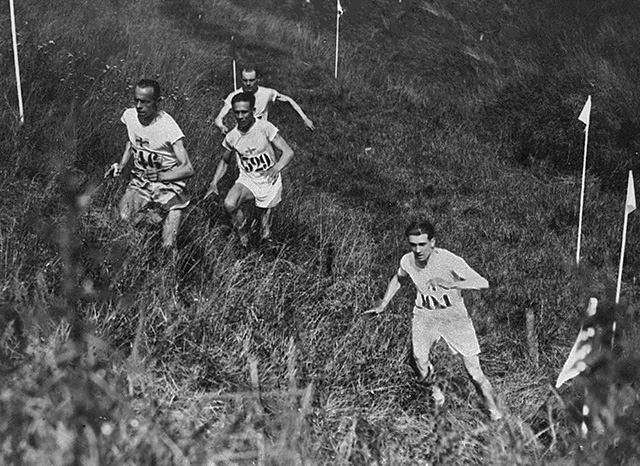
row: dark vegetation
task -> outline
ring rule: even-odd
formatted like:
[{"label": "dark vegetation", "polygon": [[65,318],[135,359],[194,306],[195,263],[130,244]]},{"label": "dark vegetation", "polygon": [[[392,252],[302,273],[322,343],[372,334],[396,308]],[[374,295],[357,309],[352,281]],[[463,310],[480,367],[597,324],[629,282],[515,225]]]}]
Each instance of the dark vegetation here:
[{"label": "dark vegetation", "polygon": [[[0,37],[3,99],[0,123],[0,264],[1,302],[0,462],[11,464],[505,464],[634,464],[638,459],[638,338],[632,303],[638,302],[638,221],[631,215],[616,351],[606,352],[619,254],[626,172],[638,168],[638,6],[625,1],[344,1],[339,79],[333,80],[333,2],[193,0],[22,2],[17,5],[26,124],[18,127],[10,34]],[[436,222],[441,246],[458,253],[490,280],[491,289],[465,296],[481,340],[483,365],[510,414],[500,423],[490,425],[457,360],[440,348],[434,360],[448,399],[445,412],[436,413],[427,391],[414,381],[408,361],[411,292],[402,292],[386,314],[370,321],[360,315],[379,298],[405,247],[401,233],[407,221],[424,216]],[[275,232],[284,245],[274,250],[241,251],[219,204],[200,200],[213,174],[222,139],[211,122],[223,97],[231,90],[229,36],[238,36],[238,62],[255,64],[263,71],[265,83],[295,97],[319,128],[309,134],[288,106],[277,107],[271,117],[297,154],[286,176],[286,198],[276,214]],[[194,201],[184,220],[176,262],[162,254],[154,217],[132,229],[117,222],[114,209],[125,182],[101,180],[105,168],[121,156],[125,135],[118,118],[130,103],[133,86],[140,77],[158,77],[165,90],[164,108],[179,122],[198,175],[189,183]],[[599,349],[588,373],[557,393],[551,388],[578,331],[588,297],[599,297]],[[589,93],[593,98],[581,271],[574,267],[583,137],[578,115]],[[595,416],[587,443],[576,436],[584,392]],[[526,340],[526,311],[534,313],[537,353]],[[10,31],[8,12],[1,12],[2,30]]]}]

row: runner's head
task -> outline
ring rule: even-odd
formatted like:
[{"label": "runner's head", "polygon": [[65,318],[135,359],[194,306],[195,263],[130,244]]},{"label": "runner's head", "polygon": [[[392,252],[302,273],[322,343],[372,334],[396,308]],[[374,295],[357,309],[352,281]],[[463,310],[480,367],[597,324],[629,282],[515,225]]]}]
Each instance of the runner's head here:
[{"label": "runner's head", "polygon": [[429,221],[414,221],[405,229],[405,235],[410,245],[416,261],[423,263],[426,263],[435,247],[435,228]]},{"label": "runner's head", "polygon": [[158,103],[161,99],[161,92],[159,83],[157,81],[149,79],[141,79],[137,84],[135,88],[134,97],[135,106],[140,123],[146,126],[150,124],[155,118],[158,112]]},{"label": "runner's head", "polygon": [[255,96],[250,93],[242,92],[233,96],[231,103],[232,103],[232,110],[237,122],[238,130],[245,132],[252,127],[255,121],[254,113],[255,107]]},{"label": "runner's head", "polygon": [[242,71],[242,86],[243,92],[253,94],[257,91],[258,87],[258,82],[257,71],[252,67],[245,67]]},{"label": "runner's head", "polygon": [[420,221],[415,221],[410,224],[405,230],[405,237],[416,236],[424,234],[427,234],[430,240],[435,238],[435,229],[433,225],[429,221],[424,220]]}]

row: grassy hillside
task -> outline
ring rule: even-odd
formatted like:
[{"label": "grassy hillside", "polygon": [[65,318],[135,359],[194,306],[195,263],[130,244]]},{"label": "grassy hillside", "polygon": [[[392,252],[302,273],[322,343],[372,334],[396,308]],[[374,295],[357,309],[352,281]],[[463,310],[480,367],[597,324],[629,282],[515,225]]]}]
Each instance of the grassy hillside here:
[{"label": "grassy hillside", "polygon": [[[612,289],[617,273],[627,169],[638,167],[636,72],[639,10],[628,2],[418,1],[343,2],[340,77],[333,80],[333,2],[227,0],[71,1],[60,3],[24,0],[17,7],[26,125],[17,126],[13,74],[2,73],[0,189],[1,303],[0,461],[9,464],[564,464],[591,462],[595,464],[633,464],[638,427],[638,343],[633,306],[616,308],[621,320],[616,353],[600,352],[588,375],[555,393],[551,388],[573,342],[588,298],[595,295],[604,303],[597,319],[610,329]],[[483,366],[510,415],[502,422],[490,424],[459,362],[440,346],[434,361],[448,400],[444,411],[436,412],[427,390],[415,381],[409,363],[411,291],[401,291],[385,315],[367,320],[361,314],[379,298],[406,248],[401,232],[409,221],[424,216],[437,224],[438,244],[461,255],[490,281],[490,289],[465,296],[480,338]],[[232,89],[228,39],[239,36],[239,62],[258,65],[266,83],[295,98],[317,125],[317,132],[307,133],[291,107],[279,105],[270,116],[297,154],[286,174],[286,197],[276,214],[274,230],[285,245],[275,250],[241,250],[218,201],[201,201],[221,151],[221,136],[212,123],[223,97]],[[102,181],[103,170],[120,157],[125,139],[119,115],[131,102],[133,85],[142,76],[159,79],[165,91],[164,108],[180,123],[197,175],[189,184],[194,200],[183,222],[176,264],[159,251],[159,229],[151,219],[133,229],[116,221],[115,207],[127,180]],[[574,269],[584,125],[576,119],[588,94],[594,99],[580,272]],[[622,300],[638,302],[638,223],[631,214]],[[594,412],[607,412],[581,451],[575,431],[585,386]],[[10,35],[0,38],[2,69],[13,70]],[[526,313],[535,317],[535,347],[527,341]],[[1,12],[0,23],[9,31],[9,13]]]}]

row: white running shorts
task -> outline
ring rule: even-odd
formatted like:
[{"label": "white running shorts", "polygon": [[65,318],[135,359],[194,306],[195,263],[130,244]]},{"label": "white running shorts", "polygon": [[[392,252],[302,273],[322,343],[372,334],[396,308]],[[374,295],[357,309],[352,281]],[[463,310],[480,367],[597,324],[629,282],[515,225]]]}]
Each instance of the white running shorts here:
[{"label": "white running shorts", "polygon": [[274,207],[280,203],[282,198],[282,177],[279,175],[275,183],[271,183],[265,179],[256,179],[241,173],[236,182],[237,183],[241,184],[251,191],[255,199],[255,205],[260,208],[270,208]]}]

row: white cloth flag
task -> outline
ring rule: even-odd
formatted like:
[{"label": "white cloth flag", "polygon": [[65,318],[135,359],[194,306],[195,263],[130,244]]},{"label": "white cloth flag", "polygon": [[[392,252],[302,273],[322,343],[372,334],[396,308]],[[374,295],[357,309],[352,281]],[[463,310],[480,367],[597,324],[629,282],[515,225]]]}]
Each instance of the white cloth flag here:
[{"label": "white cloth flag", "polygon": [[[579,334],[561,371],[554,387],[559,388],[565,382],[575,377],[586,369],[587,365],[584,361],[591,351],[593,346],[592,338],[595,336],[595,329],[592,327],[585,329],[581,327]],[[595,315],[598,302],[596,298],[590,298],[589,304],[586,312],[589,317]]]},{"label": "white cloth flag", "polygon": [[589,125],[589,120],[591,117],[591,96],[587,97],[587,101],[582,108],[582,110],[578,119],[586,125]]},{"label": "white cloth flag", "polygon": [[591,105],[591,96],[589,95],[587,100],[578,118],[581,121],[586,125],[589,125],[590,121]]},{"label": "white cloth flag", "polygon": [[629,171],[628,183],[626,203],[625,209],[625,213],[628,214],[634,211],[637,207],[635,193],[634,185],[634,181],[632,171]]}]

